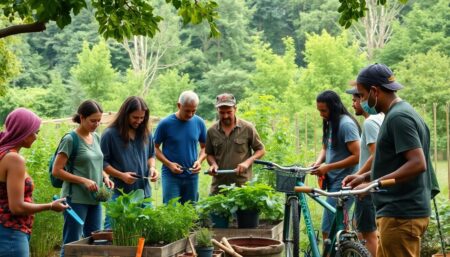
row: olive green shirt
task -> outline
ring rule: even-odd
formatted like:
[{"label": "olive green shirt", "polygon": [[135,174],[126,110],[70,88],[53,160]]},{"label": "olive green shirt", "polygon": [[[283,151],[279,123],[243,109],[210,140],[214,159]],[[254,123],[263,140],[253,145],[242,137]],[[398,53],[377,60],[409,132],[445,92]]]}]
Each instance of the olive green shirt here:
[{"label": "olive green shirt", "polygon": [[[78,136],[79,144],[77,154],[74,163],[73,174],[82,177],[87,178],[96,182],[98,186],[102,186],[103,173],[102,175],[103,167],[103,155],[100,146],[100,138],[95,132],[94,135],[93,144],[88,144]],[[91,192],[87,190],[83,184],[70,183],[64,180],[61,196],[64,197],[68,196],[71,197],[71,203],[88,204],[95,205],[100,203],[95,200]],[[62,140],[57,152],[59,153],[63,153],[67,156],[71,156],[72,150],[73,138],[68,133]]]},{"label": "olive green shirt", "polygon": [[[236,119],[236,125],[229,135],[228,137],[220,126],[220,121],[217,122],[210,127],[207,132],[206,146],[205,150],[206,154],[214,156],[220,170],[227,169],[235,169],[240,164],[252,156],[255,151],[263,150],[264,146],[255,128],[251,123],[241,119]],[[235,183],[240,186],[250,179],[252,176],[252,167],[250,166],[246,172],[239,175],[235,174],[219,174],[213,178],[211,193],[217,193],[219,189],[218,186],[223,184],[228,185]]]},{"label": "olive green shirt", "polygon": [[423,150],[424,155],[426,159],[426,170],[414,177],[408,180],[387,188],[385,192],[378,192],[373,194],[373,202],[376,207],[377,217],[417,218],[430,216],[431,210],[430,199],[439,192],[439,189],[430,156],[430,133],[428,128],[424,121],[408,103],[402,101],[393,105],[386,115],[378,136],[374,160],[372,166],[372,179],[377,179],[395,171],[407,162],[402,153],[410,150],[419,149]]}]

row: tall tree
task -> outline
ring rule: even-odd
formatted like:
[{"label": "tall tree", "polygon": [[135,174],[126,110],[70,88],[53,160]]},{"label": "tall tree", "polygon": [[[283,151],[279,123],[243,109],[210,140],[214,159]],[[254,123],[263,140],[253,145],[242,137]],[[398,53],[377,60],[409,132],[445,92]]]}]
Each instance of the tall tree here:
[{"label": "tall tree", "polygon": [[9,81],[16,75],[18,74],[20,65],[17,58],[14,54],[10,49],[10,40],[0,40],[0,96],[5,95]]},{"label": "tall tree", "polygon": [[100,101],[109,100],[111,92],[110,88],[117,83],[117,76],[116,72],[112,67],[110,61],[110,53],[104,40],[101,40],[98,45],[94,45],[91,50],[87,42],[83,42],[83,50],[78,56],[79,63],[71,69],[71,73],[75,81],[83,90],[86,97],[96,99]]},{"label": "tall tree", "polygon": [[152,38],[144,36],[134,36],[129,40],[124,38],[123,46],[126,50],[130,59],[134,73],[144,78],[140,94],[144,96],[148,93],[153,82],[157,77],[158,73],[162,70],[176,66],[185,61],[180,54],[182,47],[180,43],[179,35],[181,27],[180,19],[175,13],[175,8],[162,3],[162,1],[159,1],[157,12],[166,17],[159,25],[159,33]]},{"label": "tall tree", "polygon": [[293,40],[292,38],[285,38],[283,39],[285,46],[284,55],[279,55],[274,53],[268,44],[263,43],[256,37],[253,47],[255,62],[255,70],[251,75],[250,79],[252,83],[251,92],[249,93],[255,93],[261,95],[271,95],[280,100],[282,97],[289,84],[298,79],[298,68],[295,62],[296,53]]},{"label": "tall tree", "polygon": [[438,0],[430,4],[426,0],[424,4],[420,1],[414,3],[412,10],[399,22],[394,25],[394,31],[390,41],[385,46],[385,47],[376,54],[376,60],[393,67],[408,56],[417,53],[425,53],[433,49],[450,56],[450,31],[448,28],[448,23],[450,11],[450,7],[447,0]]},{"label": "tall tree", "polygon": [[392,30],[394,22],[396,21],[400,12],[405,6],[405,5],[398,2],[391,2],[384,5],[377,6],[378,0],[366,0],[367,8],[367,14],[359,20],[360,21],[352,26],[352,30],[356,36],[362,43],[362,49],[366,52],[368,60],[371,61],[374,57],[374,53],[376,49],[381,49],[391,38],[393,30]]}]

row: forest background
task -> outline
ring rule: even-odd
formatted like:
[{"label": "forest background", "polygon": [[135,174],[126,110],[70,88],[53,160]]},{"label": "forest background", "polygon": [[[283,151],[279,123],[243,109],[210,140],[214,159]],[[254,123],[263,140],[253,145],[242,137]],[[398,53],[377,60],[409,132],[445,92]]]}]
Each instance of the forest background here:
[{"label": "forest background", "polygon": [[[137,36],[120,43],[111,39],[105,41],[99,34],[92,6],[72,17],[72,23],[61,30],[55,23],[48,23],[45,32],[18,35],[0,39],[0,125],[11,110],[20,106],[30,108],[46,120],[71,116],[81,101],[90,98],[100,102],[105,111],[117,111],[125,98],[131,95],[140,95],[146,100],[153,116],[163,117],[175,111],[178,95],[185,90],[193,90],[200,95],[198,114],[210,123],[216,119],[214,104],[216,95],[225,92],[234,93],[238,102],[238,115],[255,124],[267,148],[266,159],[283,164],[298,163],[306,165],[312,161],[320,147],[321,119],[315,108],[315,98],[322,90],[331,89],[337,92],[351,112],[351,98],[345,91],[360,69],[371,63],[384,63],[393,69],[397,80],[406,87],[397,93],[417,108],[434,133],[433,103],[436,107],[436,151],[433,155],[444,161],[447,143],[446,112],[450,98],[450,25],[450,8],[447,0],[434,0],[408,1],[406,5],[388,0],[386,7],[376,6],[376,0],[366,0],[370,10],[366,16],[347,29],[339,25],[338,0],[219,0],[217,27],[222,35],[217,38],[209,38],[210,29],[207,23],[198,25],[184,25],[173,6],[159,0],[153,1],[156,13],[164,17],[159,26],[159,31],[153,38]],[[42,136],[27,158],[31,172],[46,172],[47,161],[60,137],[68,128],[47,126]],[[59,227],[52,233],[44,229],[46,223],[53,221],[54,215],[41,216],[36,225],[42,224],[43,233],[57,238],[48,238],[48,248],[43,241],[31,243],[35,250],[34,256],[44,256],[59,238]],[[36,193],[39,202],[49,197],[46,189]],[[0,18],[0,28],[10,24],[6,18]],[[47,177],[43,176],[42,183],[48,183]],[[441,177],[444,185],[447,178]],[[42,246],[42,253],[37,249]]]}]

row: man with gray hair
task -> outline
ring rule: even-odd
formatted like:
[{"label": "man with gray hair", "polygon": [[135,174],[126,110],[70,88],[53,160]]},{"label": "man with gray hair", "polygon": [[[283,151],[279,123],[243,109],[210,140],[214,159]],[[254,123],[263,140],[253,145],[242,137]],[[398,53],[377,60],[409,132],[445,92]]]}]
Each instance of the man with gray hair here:
[{"label": "man with gray hair", "polygon": [[[189,201],[195,202],[198,198],[198,174],[201,169],[201,164],[205,159],[206,126],[204,120],[195,114],[199,103],[199,99],[196,93],[192,91],[183,91],[180,96],[177,104],[178,110],[176,113],[170,115],[159,122],[154,135],[156,155],[157,159],[163,163],[162,170],[162,175],[163,203],[167,204],[173,198],[180,197],[179,202],[182,203]],[[200,154],[197,147],[198,143],[200,146]],[[162,143],[162,150],[159,149]]]}]

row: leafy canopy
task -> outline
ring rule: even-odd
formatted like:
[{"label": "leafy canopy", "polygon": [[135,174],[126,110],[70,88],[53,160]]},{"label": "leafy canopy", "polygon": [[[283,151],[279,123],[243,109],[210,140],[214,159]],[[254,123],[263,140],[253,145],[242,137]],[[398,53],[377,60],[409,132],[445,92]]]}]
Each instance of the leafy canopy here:
[{"label": "leafy canopy", "polygon": [[[154,8],[150,1],[142,0],[92,0],[91,3],[95,10],[95,17],[99,24],[99,33],[106,38],[113,38],[121,42],[125,38],[129,38],[133,35],[139,35],[152,37],[158,32],[158,23],[164,18],[153,14]],[[18,32],[10,34],[2,33],[9,30],[7,28],[0,31],[0,37],[19,33],[41,31],[45,29],[44,24],[50,21],[55,21],[59,28],[63,28],[72,22],[71,14],[78,15],[82,9],[88,8],[88,0],[0,0],[0,6],[4,15],[11,21],[18,17],[26,24],[30,25],[35,24],[41,25],[40,30]],[[203,21],[207,21],[210,27],[210,36],[217,36],[220,34],[217,28],[215,21],[218,17],[216,9],[218,6],[216,2],[211,0],[198,1],[186,0],[165,0],[166,3],[174,6],[182,18],[184,24],[199,24]]]}]

